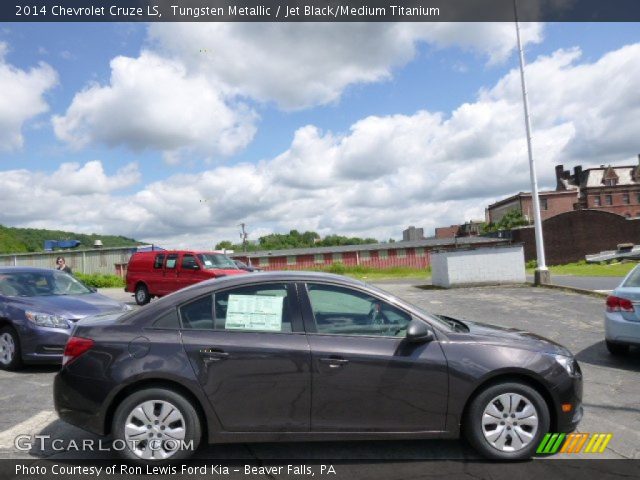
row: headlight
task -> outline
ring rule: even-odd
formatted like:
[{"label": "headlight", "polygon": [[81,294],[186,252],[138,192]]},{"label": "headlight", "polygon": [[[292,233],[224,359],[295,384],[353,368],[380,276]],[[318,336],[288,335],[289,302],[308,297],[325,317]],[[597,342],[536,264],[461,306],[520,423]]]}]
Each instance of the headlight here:
[{"label": "headlight", "polygon": [[122,306],[122,310],[125,311],[129,311],[133,310],[133,307],[131,305],[127,304],[123,304]]},{"label": "headlight", "polygon": [[58,315],[52,315],[44,313],[30,311],[26,311],[25,315],[27,319],[36,325],[40,326],[56,328],[61,328],[68,329],[69,325],[66,318]]},{"label": "headlight", "polygon": [[581,372],[580,368],[575,358],[561,355],[554,355],[555,360],[565,369],[570,376],[580,376]]}]

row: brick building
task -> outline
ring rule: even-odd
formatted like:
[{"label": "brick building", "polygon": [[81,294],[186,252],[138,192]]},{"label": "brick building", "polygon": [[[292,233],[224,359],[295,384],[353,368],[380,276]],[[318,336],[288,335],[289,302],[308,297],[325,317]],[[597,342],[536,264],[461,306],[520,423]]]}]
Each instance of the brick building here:
[{"label": "brick building", "polygon": [[[541,215],[542,221],[572,210],[593,209],[613,213],[629,218],[640,217],[640,155],[638,165],[622,166],[604,166],[584,169],[580,166],[575,166],[572,174],[561,165],[555,166],[556,180],[556,190],[539,192]],[[486,223],[498,223],[507,212],[514,210],[520,210],[525,218],[533,220],[533,211],[531,193],[527,192],[522,192],[490,205],[486,210]]]},{"label": "brick building", "polygon": [[395,267],[426,268],[430,266],[430,252],[435,249],[471,248],[483,246],[492,246],[508,243],[509,240],[479,237],[468,237],[455,239],[426,239],[414,241],[359,245],[310,248],[234,253],[229,256],[266,270],[300,270],[326,267],[334,263],[341,263],[347,266],[354,266],[359,265],[381,269]]},{"label": "brick building", "polygon": [[437,227],[435,230],[435,238],[439,239],[459,237],[464,237],[477,236],[481,234],[484,226],[484,221],[472,220],[460,225],[453,225],[446,227]]},{"label": "brick building", "polygon": [[603,166],[582,170],[581,166],[576,166],[572,174],[560,165],[556,167],[557,191],[578,191],[578,197],[573,209],[594,209],[618,214],[628,218],[640,217],[640,155],[638,155],[639,165],[623,166]]},{"label": "brick building", "polygon": [[[511,211],[516,210],[520,211],[526,219],[533,223],[533,206],[531,193],[527,192],[521,192],[517,194],[490,205],[486,210],[486,219],[487,223],[498,223],[504,215]],[[565,191],[539,191],[541,220],[543,220],[567,211],[572,211],[578,199],[578,193],[577,189],[569,189]]]}]

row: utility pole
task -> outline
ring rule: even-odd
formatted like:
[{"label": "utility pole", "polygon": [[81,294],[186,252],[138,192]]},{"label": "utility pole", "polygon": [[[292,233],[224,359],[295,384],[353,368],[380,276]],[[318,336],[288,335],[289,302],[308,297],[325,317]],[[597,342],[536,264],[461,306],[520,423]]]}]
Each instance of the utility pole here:
[{"label": "utility pole", "polygon": [[242,241],[243,248],[243,252],[247,252],[247,240],[248,234],[245,230],[245,223],[241,223],[240,225],[242,230],[240,234]]},{"label": "utility pole", "polygon": [[529,109],[525,78],[525,65],[524,54],[521,41],[517,10],[517,0],[513,0],[517,41],[519,53],[521,83],[524,109],[528,154],[530,170],[535,237],[536,241],[537,266],[534,275],[534,283],[537,285],[551,283],[550,272],[546,266],[540,209],[536,169],[534,160],[531,137],[531,129]]}]

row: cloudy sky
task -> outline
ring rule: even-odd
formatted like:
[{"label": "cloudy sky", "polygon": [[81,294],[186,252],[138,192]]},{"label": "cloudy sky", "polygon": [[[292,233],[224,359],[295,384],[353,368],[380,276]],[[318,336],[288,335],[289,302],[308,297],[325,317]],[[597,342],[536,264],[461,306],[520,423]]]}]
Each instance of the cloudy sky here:
[{"label": "cloudy sky", "polygon": [[[220,239],[239,240],[239,223],[246,223],[252,240],[265,233],[296,230],[397,239],[408,225],[422,226],[429,235],[435,227],[484,217],[484,207],[500,198],[530,188],[515,38],[514,24],[289,24],[207,23],[193,24],[3,24],[0,35],[0,224],[124,235],[170,247],[212,248]],[[522,24],[534,133],[534,149],[541,188],[555,188],[554,165],[634,164],[640,151],[640,36],[637,24]]]}]

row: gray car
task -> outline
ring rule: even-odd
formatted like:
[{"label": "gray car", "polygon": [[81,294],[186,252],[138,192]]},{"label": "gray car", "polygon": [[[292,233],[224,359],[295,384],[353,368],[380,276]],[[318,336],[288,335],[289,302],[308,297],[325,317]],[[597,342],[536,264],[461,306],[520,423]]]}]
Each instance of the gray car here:
[{"label": "gray car", "polygon": [[477,450],[489,458],[518,459],[531,457],[546,432],[569,432],[576,428],[582,416],[582,375],[578,363],[566,348],[531,333],[433,315],[368,284],[344,277],[310,272],[265,272],[258,275],[241,275],[203,282],[174,293],[129,314],[78,323],[66,347],[64,364],[54,381],[55,407],[63,420],[100,435],[111,434],[127,458],[153,462],[188,457],[202,439],[212,443],[310,440],[457,438],[462,432]]},{"label": "gray car", "polygon": [[20,368],[23,363],[60,363],[65,345],[75,322],[84,317],[109,312],[129,310],[129,307],[97,293],[66,273],[51,269],[19,267],[0,267],[0,369],[13,370]]},{"label": "gray car", "polygon": [[605,336],[607,348],[612,355],[625,355],[632,345],[640,345],[640,265],[638,265],[625,277],[621,283],[606,300],[605,317]]}]

